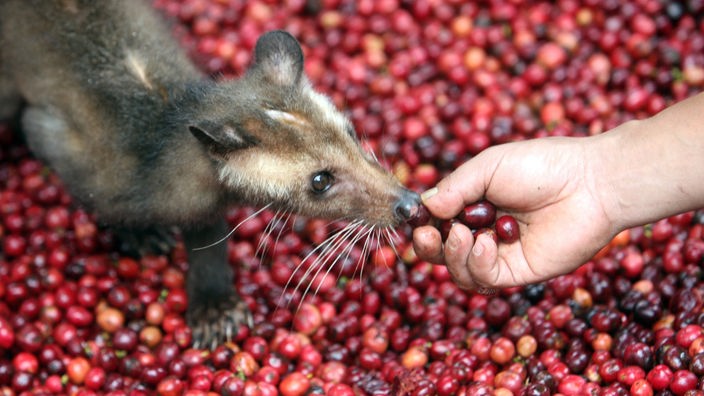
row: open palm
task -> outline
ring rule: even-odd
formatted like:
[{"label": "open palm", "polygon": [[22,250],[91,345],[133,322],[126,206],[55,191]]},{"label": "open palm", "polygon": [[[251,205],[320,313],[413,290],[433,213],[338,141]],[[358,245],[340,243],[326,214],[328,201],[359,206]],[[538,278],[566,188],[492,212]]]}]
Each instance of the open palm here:
[{"label": "open palm", "polygon": [[[590,153],[587,146],[574,139],[549,138],[509,144],[492,147],[466,163],[438,184],[438,192],[424,202],[433,215],[446,219],[454,217],[464,206],[484,198],[496,205],[500,213],[509,213],[520,223],[520,239],[517,243],[496,245],[491,238],[480,236],[475,242],[470,230],[461,225],[454,225],[447,240],[443,245],[439,232],[431,227],[421,227],[414,231],[414,246],[420,258],[439,263],[445,263],[458,284],[466,288],[489,287],[503,287],[526,284],[544,280],[571,271],[587,260],[601,247],[606,244],[617,231],[606,215],[594,191],[598,182],[593,175]],[[473,250],[476,241],[481,246]]]}]

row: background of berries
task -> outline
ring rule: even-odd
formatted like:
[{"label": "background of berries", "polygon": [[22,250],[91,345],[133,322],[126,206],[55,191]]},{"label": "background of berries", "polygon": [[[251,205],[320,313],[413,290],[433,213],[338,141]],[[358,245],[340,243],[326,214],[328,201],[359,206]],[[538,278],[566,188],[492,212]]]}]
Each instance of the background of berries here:
[{"label": "background of berries", "polygon": [[[704,253],[704,212],[689,212],[624,232],[576,272],[541,284],[506,290],[494,298],[459,291],[444,268],[416,260],[409,245],[409,229],[401,229],[396,248],[378,245],[367,254],[358,246],[326,278],[322,272],[306,280],[295,268],[308,251],[338,226],[321,220],[296,220],[291,227],[265,232],[273,215],[266,212],[241,226],[230,241],[230,260],[237,269],[239,290],[254,311],[255,327],[241,330],[234,342],[211,351],[191,349],[191,331],[184,325],[186,260],[182,245],[168,255],[134,259],[117,255],[113,236],[73,203],[54,174],[31,156],[16,129],[0,123],[0,394],[126,394],[328,395],[537,395],[704,394],[704,292],[701,264]],[[364,142],[408,187],[421,191],[434,185],[443,175],[490,145],[545,136],[598,134],[632,118],[644,118],[704,88],[704,1],[598,0],[548,2],[515,0],[480,2],[425,0],[253,0],[155,0],[154,5],[173,20],[175,33],[203,69],[222,78],[236,77],[246,70],[256,38],[269,29],[286,29],[299,39],[306,54],[306,70],[314,86],[348,112]],[[227,217],[235,225],[254,210],[232,208]]]}]

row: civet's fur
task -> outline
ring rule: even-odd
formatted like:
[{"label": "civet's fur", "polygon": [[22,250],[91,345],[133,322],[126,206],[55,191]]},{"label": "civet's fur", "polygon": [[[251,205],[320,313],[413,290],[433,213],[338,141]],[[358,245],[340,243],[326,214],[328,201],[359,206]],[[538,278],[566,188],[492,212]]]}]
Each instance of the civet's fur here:
[{"label": "civet's fur", "polygon": [[394,226],[409,216],[418,204],[418,195],[408,191],[361,149],[351,123],[322,95],[314,91],[303,72],[303,54],[297,41],[288,33],[277,31],[262,36],[256,45],[253,64],[243,77],[233,81],[213,82],[196,69],[171,36],[169,29],[145,0],[1,0],[0,5],[0,116],[10,117],[24,101],[22,127],[31,150],[58,172],[71,193],[105,222],[134,230],[173,225],[181,227],[191,263],[187,279],[189,302],[188,320],[194,326],[197,340],[210,345],[229,336],[239,323],[248,320],[247,311],[234,292],[232,276],[223,243],[201,250],[192,250],[209,244],[226,234],[222,213],[227,204],[258,205],[314,217],[355,220],[380,228]]}]

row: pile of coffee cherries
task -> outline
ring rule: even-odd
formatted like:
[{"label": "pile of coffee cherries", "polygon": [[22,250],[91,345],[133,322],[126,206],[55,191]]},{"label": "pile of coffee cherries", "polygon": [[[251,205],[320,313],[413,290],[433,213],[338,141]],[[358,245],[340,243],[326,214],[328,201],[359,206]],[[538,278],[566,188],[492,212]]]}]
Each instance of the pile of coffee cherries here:
[{"label": "pile of coffee cherries", "polygon": [[[236,287],[253,312],[254,326],[241,328],[232,341],[211,350],[195,349],[184,316],[187,300],[183,276],[189,261],[180,243],[168,255],[133,258],[119,254],[114,236],[64,190],[60,179],[28,151],[19,130],[6,123],[0,124],[0,395],[346,395],[704,395],[704,276],[701,265],[704,254],[704,211],[689,212],[624,231],[576,271],[543,283],[507,289],[492,297],[459,290],[445,268],[419,260],[411,249],[410,225],[399,228],[393,247],[377,241],[350,247],[331,267],[315,268],[304,258],[341,224],[314,219],[296,219],[283,226],[267,211],[242,224],[229,241],[229,259],[237,274]],[[154,0],[154,6],[173,21],[174,33],[203,70],[219,78],[235,77],[245,72],[256,39],[267,30],[286,29],[299,39],[306,54],[306,71],[313,85],[346,111],[365,145],[410,189],[425,191],[460,164],[491,145],[546,136],[585,136],[599,134],[630,119],[646,117],[704,89],[704,2],[646,0],[468,1],[452,0]],[[233,227],[257,210],[233,207],[226,216]],[[458,216],[472,219],[474,209]]]}]

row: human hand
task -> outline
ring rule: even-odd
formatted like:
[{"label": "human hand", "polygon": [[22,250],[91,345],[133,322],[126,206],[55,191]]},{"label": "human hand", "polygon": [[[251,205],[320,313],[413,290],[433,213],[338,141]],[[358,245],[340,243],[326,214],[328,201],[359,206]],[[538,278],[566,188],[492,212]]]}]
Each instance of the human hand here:
[{"label": "human hand", "polygon": [[436,263],[444,263],[459,286],[469,289],[507,287],[537,282],[570,272],[589,259],[619,231],[618,226],[608,217],[597,191],[599,172],[599,149],[593,149],[589,138],[546,138],[495,146],[484,151],[461,166],[424,195],[424,203],[434,216],[443,219],[453,218],[467,205],[484,198],[493,203],[501,214],[506,213],[511,215],[519,222],[520,240],[514,243],[497,245],[490,236],[481,234],[475,239],[467,227],[458,223],[453,225],[444,245],[439,231],[430,225],[413,230],[414,247],[419,258]]}]

